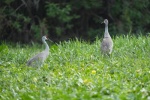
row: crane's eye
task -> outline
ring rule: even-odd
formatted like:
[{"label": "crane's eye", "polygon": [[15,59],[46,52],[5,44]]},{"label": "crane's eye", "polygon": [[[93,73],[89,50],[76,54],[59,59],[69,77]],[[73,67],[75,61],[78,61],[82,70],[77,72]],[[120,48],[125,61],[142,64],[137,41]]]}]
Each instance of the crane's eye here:
[{"label": "crane's eye", "polygon": [[45,36],[46,39],[48,39],[48,36]]}]

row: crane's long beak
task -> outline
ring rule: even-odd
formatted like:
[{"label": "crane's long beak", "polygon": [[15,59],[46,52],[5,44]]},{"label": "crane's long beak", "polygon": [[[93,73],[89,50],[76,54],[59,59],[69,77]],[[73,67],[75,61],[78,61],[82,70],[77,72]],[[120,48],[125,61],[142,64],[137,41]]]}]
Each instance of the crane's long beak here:
[{"label": "crane's long beak", "polygon": [[48,38],[47,38],[50,42],[54,42]]},{"label": "crane's long beak", "polygon": [[105,22],[100,23],[103,24]]}]

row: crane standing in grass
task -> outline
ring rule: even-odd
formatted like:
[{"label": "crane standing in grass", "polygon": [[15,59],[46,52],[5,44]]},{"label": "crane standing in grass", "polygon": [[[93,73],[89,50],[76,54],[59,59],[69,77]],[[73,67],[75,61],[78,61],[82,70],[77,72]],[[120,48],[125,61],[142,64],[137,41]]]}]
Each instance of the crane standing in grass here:
[{"label": "crane standing in grass", "polygon": [[108,21],[106,18],[103,23],[105,23],[105,31],[103,40],[101,44],[101,50],[102,54],[110,55],[113,49],[113,42],[111,37],[108,31]]},{"label": "crane standing in grass", "polygon": [[45,40],[47,40],[49,39],[45,36],[42,37],[42,42],[44,43],[46,47],[45,50],[34,56],[28,60],[27,65],[28,66],[35,66],[33,67],[37,66],[39,66],[37,67],[41,66],[44,61],[45,61],[49,54],[49,47]]}]

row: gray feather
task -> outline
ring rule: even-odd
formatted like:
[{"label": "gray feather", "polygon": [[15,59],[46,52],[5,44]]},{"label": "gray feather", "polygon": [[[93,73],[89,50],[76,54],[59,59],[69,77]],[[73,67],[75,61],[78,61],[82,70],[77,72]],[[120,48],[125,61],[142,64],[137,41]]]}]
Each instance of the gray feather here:
[{"label": "gray feather", "polygon": [[104,20],[105,26],[105,31],[103,40],[101,44],[101,52],[104,54],[109,54],[109,56],[112,52],[113,48],[113,42],[111,37],[108,31],[108,20],[106,19]]},{"label": "gray feather", "polygon": [[49,47],[45,40],[46,40],[48,39],[44,36],[43,35],[42,40],[46,47],[45,50],[34,56],[27,61],[27,66],[41,66],[44,61],[45,61],[49,54]]}]

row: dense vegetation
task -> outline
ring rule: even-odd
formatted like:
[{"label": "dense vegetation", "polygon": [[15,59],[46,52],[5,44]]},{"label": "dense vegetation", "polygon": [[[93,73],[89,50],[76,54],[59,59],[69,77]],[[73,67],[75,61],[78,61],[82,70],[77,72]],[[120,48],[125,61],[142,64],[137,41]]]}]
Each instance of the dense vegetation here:
[{"label": "dense vegetation", "polygon": [[[44,99],[53,100],[100,100],[150,100],[150,37],[148,33],[150,32],[150,21],[149,17],[150,13],[150,0],[1,0],[0,3],[0,73],[0,100],[46,100]],[[59,41],[58,44],[49,42],[50,48],[50,55],[40,69],[26,66],[27,60],[33,55],[42,50],[43,46],[40,45],[33,41],[41,41],[41,35],[47,34],[54,41]],[[104,27],[101,23],[105,18],[109,19],[109,30],[114,42],[114,49],[112,55],[109,57],[100,55],[100,42],[104,32]],[[94,41],[91,43],[78,38],[79,37]],[[31,45],[19,43],[27,43],[32,40]],[[66,41],[59,42],[62,40],[68,40]],[[73,38],[75,39],[68,39]],[[11,43],[16,42],[18,43]]]},{"label": "dense vegetation", "polygon": [[150,31],[150,22],[149,18],[150,12],[150,4],[149,0],[1,0],[0,3],[0,40],[18,41],[27,42],[32,39],[37,39],[41,38],[41,34],[48,34],[53,40],[57,40],[66,39],[74,37],[83,37],[86,39],[94,39],[95,36],[102,36],[103,33],[104,25],[99,24],[106,18],[110,20],[109,28],[112,35],[132,33],[138,34],[139,33],[143,33],[145,34]]},{"label": "dense vegetation", "polygon": [[150,100],[150,44],[150,36],[145,37],[141,36],[136,37],[134,36],[118,36],[115,38],[113,38],[114,44],[114,49],[111,57],[103,57],[100,53],[100,39],[97,38],[95,42],[91,44],[83,41],[78,40],[74,41],[61,42],[58,44],[48,44],[51,46],[50,50],[50,54],[48,58],[44,64],[42,68],[38,69],[26,66],[26,61],[33,55],[42,50],[40,45],[33,44],[33,46],[31,46],[16,44],[17,45],[3,43],[0,47],[0,99],[3,100],[59,100],[115,100]]}]

